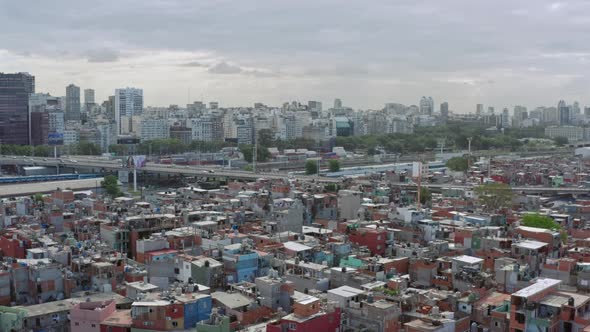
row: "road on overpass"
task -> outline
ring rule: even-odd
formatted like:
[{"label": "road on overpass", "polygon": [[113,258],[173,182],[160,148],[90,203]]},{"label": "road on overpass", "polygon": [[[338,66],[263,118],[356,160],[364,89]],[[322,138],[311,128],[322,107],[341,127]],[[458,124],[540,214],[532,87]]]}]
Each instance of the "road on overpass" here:
[{"label": "road on overpass", "polygon": [[[199,166],[168,165],[151,163],[147,163],[145,167],[138,170],[142,172],[148,172],[168,174],[179,174],[191,176],[205,176],[219,178],[250,180],[255,180],[260,178],[271,179],[284,179],[288,176],[283,173],[256,173],[245,171]],[[14,157],[4,156],[0,158],[0,164],[47,166],[54,167],[80,168],[101,169],[110,171],[129,170],[128,168],[123,166],[120,160],[107,160],[99,159],[74,157],[70,158],[50,158],[28,157]],[[313,181],[323,183],[340,183],[341,179],[330,178],[317,176],[295,175],[289,177],[301,181]]]}]

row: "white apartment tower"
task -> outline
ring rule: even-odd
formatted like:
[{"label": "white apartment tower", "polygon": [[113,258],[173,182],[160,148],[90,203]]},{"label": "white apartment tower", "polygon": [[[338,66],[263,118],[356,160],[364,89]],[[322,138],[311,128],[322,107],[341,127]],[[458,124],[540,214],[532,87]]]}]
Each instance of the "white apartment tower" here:
[{"label": "white apartment tower", "polygon": [[116,135],[127,134],[124,129],[129,127],[129,132],[133,132],[133,127],[131,123],[126,127],[121,121],[130,121],[134,115],[141,115],[143,108],[143,90],[134,88],[115,89],[115,111]]}]

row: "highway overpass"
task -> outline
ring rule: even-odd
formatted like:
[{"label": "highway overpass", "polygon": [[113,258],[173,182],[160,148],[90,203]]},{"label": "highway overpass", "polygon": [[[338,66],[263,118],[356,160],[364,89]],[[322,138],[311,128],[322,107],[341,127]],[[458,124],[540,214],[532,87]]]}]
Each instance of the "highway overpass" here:
[{"label": "highway overpass", "polygon": [[[82,169],[87,170],[91,173],[106,173],[129,169],[122,166],[121,160],[105,160],[97,158],[79,157],[56,158],[22,157],[4,156],[0,158],[0,165],[11,165],[28,166],[32,165],[73,169]],[[147,163],[145,167],[138,169],[138,173],[143,172],[161,174],[192,176],[205,176],[211,178],[221,178],[241,180],[254,180],[262,178],[271,179],[284,179],[288,176],[283,173],[256,173],[245,171],[203,166],[194,166],[174,165]],[[314,181],[322,183],[339,183],[342,181],[338,179],[315,176],[300,175],[296,175],[292,178],[302,181]]]}]

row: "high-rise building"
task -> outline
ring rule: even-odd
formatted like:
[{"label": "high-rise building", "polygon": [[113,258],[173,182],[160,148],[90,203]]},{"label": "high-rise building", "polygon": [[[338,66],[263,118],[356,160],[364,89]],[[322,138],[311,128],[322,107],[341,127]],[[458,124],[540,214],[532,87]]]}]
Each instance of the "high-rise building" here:
[{"label": "high-rise building", "polygon": [[48,94],[39,93],[29,94],[29,144],[34,145],[43,145],[48,143],[48,137],[49,133],[63,133],[63,127],[61,131],[56,131],[56,117],[56,113],[61,114],[62,128],[63,126],[63,113],[61,109],[60,97],[54,97]]},{"label": "high-rise building", "polygon": [[159,139],[166,139],[170,137],[168,119],[142,119],[141,124],[141,141],[147,141]]},{"label": "high-rise building", "polygon": [[523,106],[518,105],[514,107],[513,120],[513,126],[518,128],[523,126],[523,121],[527,119],[528,115],[527,108]]},{"label": "high-rise building", "polygon": [[558,108],[557,106],[559,125],[562,126],[566,126],[570,124],[570,108],[569,108],[564,100],[560,100],[558,103]]},{"label": "high-rise building", "polygon": [[449,111],[449,109],[448,102],[443,102],[440,106],[440,112],[441,116],[443,119],[444,120],[448,119]]},{"label": "high-rise building", "polygon": [[337,98],[334,101],[334,109],[341,109],[343,105],[341,99]]},{"label": "high-rise building", "polygon": [[86,113],[90,112],[92,108],[95,104],[95,91],[92,89],[85,89],[84,92],[84,107]]},{"label": "high-rise building", "polygon": [[423,96],[420,101],[420,114],[425,115],[432,115],[434,111],[434,102],[432,97],[427,97]]},{"label": "high-rise building", "polygon": [[476,107],[476,116],[480,116],[483,115],[484,107],[484,105],[482,104],[477,104]]},{"label": "high-rise building", "polygon": [[66,121],[69,120],[80,121],[80,88],[73,84],[71,84],[66,87],[66,111],[65,115],[66,117]]},{"label": "high-rise building", "polygon": [[510,123],[509,111],[508,108],[504,108],[502,112],[501,119],[501,124],[500,122],[501,128],[508,128]]},{"label": "high-rise building", "polygon": [[199,117],[191,119],[189,124],[192,131],[192,140],[211,142],[214,141],[219,141],[223,140],[223,122],[221,118],[211,115],[204,115]]},{"label": "high-rise building", "polygon": [[[143,108],[143,90],[134,88],[125,88],[123,89],[116,89],[115,94],[115,100],[114,107],[116,127],[116,134],[119,135],[124,133],[124,128],[128,128],[129,132],[133,132],[132,119],[134,115],[141,115]],[[121,121],[128,121],[129,123],[124,125]]]},{"label": "high-rise building", "polygon": [[103,102],[102,105],[104,112],[108,119],[114,120],[115,116],[114,106],[115,104],[115,96],[109,96],[108,99]]},{"label": "high-rise building", "polygon": [[314,111],[321,112],[322,110],[322,102],[318,101],[308,101],[308,106],[309,110]]},{"label": "high-rise building", "polygon": [[13,144],[24,145],[29,144],[29,95],[35,92],[35,77],[27,73],[20,73],[10,74],[0,73],[0,144]]}]

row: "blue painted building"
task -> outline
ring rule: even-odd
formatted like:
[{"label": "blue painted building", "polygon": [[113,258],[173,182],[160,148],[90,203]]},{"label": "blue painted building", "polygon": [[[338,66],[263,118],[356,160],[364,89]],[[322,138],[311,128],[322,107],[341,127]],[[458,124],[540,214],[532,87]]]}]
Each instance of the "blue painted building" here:
[{"label": "blue painted building", "polygon": [[190,329],[194,328],[199,321],[208,320],[212,311],[212,297],[208,294],[192,293],[186,293],[188,294],[183,294],[183,296],[177,299],[184,303],[184,329]]},{"label": "blue painted building", "polygon": [[228,245],[224,247],[223,256],[223,262],[226,275],[226,281],[229,283],[233,283],[245,281],[253,282],[257,276],[259,265],[259,255],[257,252],[250,249],[243,244],[238,243],[236,244]]}]

